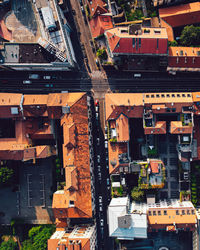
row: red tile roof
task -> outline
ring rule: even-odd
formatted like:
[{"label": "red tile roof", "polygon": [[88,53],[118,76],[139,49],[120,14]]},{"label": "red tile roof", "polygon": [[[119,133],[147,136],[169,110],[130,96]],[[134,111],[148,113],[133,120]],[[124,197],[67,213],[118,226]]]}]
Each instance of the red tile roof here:
[{"label": "red tile roof", "polygon": [[166,121],[157,121],[155,125],[155,127],[145,127],[144,130],[145,134],[166,134]]},{"label": "red tile roof", "polygon": [[161,160],[158,160],[154,159],[156,160],[151,159],[150,161],[150,165],[152,173],[159,173],[159,168],[160,164],[163,164]]},{"label": "red tile roof", "polygon": [[98,16],[93,18],[92,18],[89,23],[90,24],[91,34],[92,32],[92,37],[95,38],[105,33],[103,32],[109,29],[113,28],[112,19],[110,16]]},{"label": "red tile roof", "polygon": [[88,4],[90,12],[91,17],[94,17],[92,16],[103,14],[108,12],[106,8],[104,7],[106,7],[106,3],[102,0],[88,0]]},{"label": "red tile roof", "polygon": [[183,126],[181,121],[171,121],[170,126],[170,133],[173,134],[191,134],[193,130],[193,127],[191,126]]},{"label": "red tile roof", "polygon": [[200,2],[193,2],[195,3],[191,3],[175,6],[159,9],[159,16],[164,20],[170,25],[173,27],[185,26],[191,24],[200,23]]}]

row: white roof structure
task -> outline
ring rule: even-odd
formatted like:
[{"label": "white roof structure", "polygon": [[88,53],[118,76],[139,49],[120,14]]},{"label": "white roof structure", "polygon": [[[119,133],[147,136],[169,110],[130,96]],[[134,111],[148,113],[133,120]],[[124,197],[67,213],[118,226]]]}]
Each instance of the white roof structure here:
[{"label": "white roof structure", "polygon": [[133,240],[135,238],[147,238],[147,222],[146,207],[144,204],[138,205],[140,204],[132,204],[131,207],[130,211],[128,213],[129,205],[129,201],[128,197],[123,197],[121,198],[113,198],[108,208],[108,214],[109,232],[109,236],[112,237],[116,237],[119,239],[129,240]]},{"label": "white roof structure", "polygon": [[49,29],[53,29],[57,27],[56,26],[52,10],[50,7],[45,7],[41,8],[42,15],[44,20],[45,27],[49,30]]}]

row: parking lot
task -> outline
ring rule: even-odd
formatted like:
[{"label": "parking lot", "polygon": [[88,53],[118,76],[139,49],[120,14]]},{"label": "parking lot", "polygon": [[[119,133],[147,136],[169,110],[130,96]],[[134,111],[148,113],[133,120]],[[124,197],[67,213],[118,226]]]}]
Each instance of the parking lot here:
[{"label": "parking lot", "polygon": [[51,191],[52,181],[52,163],[51,159],[42,159],[35,164],[28,163],[28,164],[25,163],[20,170],[20,213],[19,217],[22,217],[30,222],[35,223],[37,221],[41,223],[51,223],[51,219],[52,213],[51,209],[52,201],[50,197],[52,193]]}]

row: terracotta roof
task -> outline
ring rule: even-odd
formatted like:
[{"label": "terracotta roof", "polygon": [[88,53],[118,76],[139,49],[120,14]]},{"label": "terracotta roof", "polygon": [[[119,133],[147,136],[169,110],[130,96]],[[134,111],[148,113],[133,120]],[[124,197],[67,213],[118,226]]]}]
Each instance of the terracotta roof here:
[{"label": "terracotta roof", "polygon": [[63,125],[63,129],[64,135],[63,133],[64,141],[64,146],[69,147],[74,147],[76,146],[75,133],[75,124],[73,123],[69,123],[71,124],[65,124]]},{"label": "terracotta roof", "polygon": [[[187,210],[192,210],[189,208],[184,208],[186,207],[180,208],[180,207],[176,209],[162,208],[155,209],[153,208],[148,210],[155,211],[161,211],[161,215],[158,215],[158,212],[157,214],[153,216],[152,214],[150,217],[148,213],[148,223],[151,225],[156,225],[154,224],[161,225],[169,225],[174,223],[177,224],[195,224],[196,222],[196,215],[191,214],[191,211],[189,216],[187,213]],[[185,214],[183,216],[182,214],[182,210],[185,210]],[[167,215],[164,215],[164,211],[166,210],[167,211]],[[176,214],[176,210],[179,210],[179,215]]]},{"label": "terracotta roof", "polygon": [[66,106],[66,105],[70,106],[70,107],[80,99],[85,93],[79,92],[81,93],[56,93],[48,94],[47,105],[48,106]]},{"label": "terracotta roof", "polygon": [[0,36],[4,39],[8,41],[12,40],[12,33],[9,29],[8,31],[6,24],[5,26],[5,23],[3,19],[1,20],[0,21]]},{"label": "terracotta roof", "polygon": [[164,19],[165,21],[173,27],[185,26],[186,25],[198,23],[200,22],[200,2],[193,2],[195,3],[191,3],[163,8],[159,9],[159,14],[160,18]]},{"label": "terracotta roof", "polygon": [[[199,52],[200,54],[200,47],[169,47],[169,56],[174,56],[178,57],[176,56],[181,57],[181,56],[183,57],[187,56],[188,57],[199,57],[199,56],[197,52]],[[180,54],[183,53],[183,55]]]},{"label": "terracotta roof", "polygon": [[116,126],[117,136],[117,140],[118,142],[129,141],[129,123],[128,119],[124,114],[120,114],[120,115],[116,120]]},{"label": "terracotta roof", "polygon": [[89,22],[92,35],[93,38],[95,38],[103,34],[104,34],[105,31],[109,29],[113,28],[112,19],[110,16],[98,16],[96,17],[91,19]]},{"label": "terracotta roof", "polygon": [[192,94],[187,92],[172,93],[168,92],[163,92],[165,93],[145,93],[144,96],[144,103],[147,104],[156,104],[161,103],[159,104],[170,103],[193,103]]},{"label": "terracotta roof", "polygon": [[[115,93],[113,94],[107,94],[105,95],[106,113],[106,119],[107,121],[109,117],[115,108],[115,107],[120,106],[131,106],[135,108],[135,106],[143,106],[143,94],[135,93],[128,93],[130,94],[124,93]],[[133,112],[135,112],[134,110],[133,108]],[[119,112],[118,115],[119,117]]]},{"label": "terracotta roof", "polygon": [[162,164],[163,166],[163,162],[160,160],[158,160],[154,159],[156,160],[150,159],[150,164],[149,162],[151,169],[152,173],[159,173],[159,165]]},{"label": "terracotta roof", "polygon": [[[114,28],[109,30],[105,32],[110,49],[112,52],[121,53],[150,53],[149,49],[153,49],[148,47],[148,43],[144,44],[143,42],[145,39],[149,41],[151,39],[165,39],[166,41],[166,42],[165,46],[167,50],[167,41],[168,38],[167,33],[165,28],[148,28],[149,32],[145,32],[143,31],[147,29],[145,28],[141,28],[141,34],[137,34],[137,35],[133,34],[129,34],[129,28],[127,27],[116,27]],[[142,38],[141,45],[142,49],[139,48],[137,51],[133,46],[133,38],[137,39]],[[165,55],[167,53],[166,49],[165,51]],[[164,44],[162,47],[164,48]],[[158,50],[157,53],[159,52]]]},{"label": "terracotta roof", "polygon": [[69,189],[72,190],[78,190],[78,182],[77,169],[74,165],[73,167],[66,167],[65,170],[65,178],[67,181],[66,180],[66,185],[65,187],[68,191]]},{"label": "terracotta roof", "polygon": [[200,102],[200,92],[193,92],[192,94],[193,102]]},{"label": "terracotta roof", "polygon": [[98,15],[103,14],[108,12],[106,8],[104,7],[106,7],[106,3],[102,0],[88,0],[88,4],[90,12],[91,17],[92,17],[97,14]]},{"label": "terracotta roof", "polygon": [[191,134],[193,130],[193,127],[191,126],[183,126],[181,121],[171,121],[170,126],[170,133],[173,134]]},{"label": "terracotta roof", "polygon": [[[72,125],[72,120],[76,128],[76,137],[77,139],[75,148],[73,147],[68,148],[64,146],[65,144],[65,140],[63,146],[63,165],[67,168],[66,177],[66,183],[68,178],[71,178],[70,184],[66,184],[65,189],[61,191],[57,191],[53,196],[53,206],[54,214],[56,218],[92,218],[92,205],[91,182],[89,152],[88,120],[87,99],[87,94],[82,95],[70,109],[70,114],[66,114],[62,116],[61,120],[61,124],[63,127],[63,134],[65,134],[65,130],[66,126]],[[70,207],[70,201],[74,201],[74,205]],[[72,190],[69,188],[73,186],[78,190]],[[70,164],[72,168],[68,168]]]},{"label": "terracotta roof", "polygon": [[23,105],[45,105],[47,104],[48,96],[49,95],[24,95],[24,98]]},{"label": "terracotta roof", "polygon": [[22,95],[23,94],[7,93],[0,93],[0,106],[19,106],[21,101]]},{"label": "terracotta roof", "polygon": [[50,155],[55,155],[56,152],[52,151],[50,146],[48,145],[41,145],[43,146],[38,146],[34,147],[36,148],[36,158],[46,158],[52,156]]},{"label": "terracotta roof", "polygon": [[166,121],[157,121],[155,125],[155,127],[144,127],[144,130],[145,134],[166,134]]},{"label": "terracotta roof", "polygon": [[174,41],[174,35],[172,26],[167,23],[166,21],[161,18],[160,20],[161,26],[162,28],[166,28],[167,33],[168,37],[169,42],[170,41]]},{"label": "terracotta roof", "polygon": [[[115,172],[119,165],[119,154],[126,153],[128,152],[128,148],[127,143],[123,142],[115,143],[108,142],[108,146],[109,160],[109,174],[111,174]],[[113,164],[114,163],[116,164]]]}]

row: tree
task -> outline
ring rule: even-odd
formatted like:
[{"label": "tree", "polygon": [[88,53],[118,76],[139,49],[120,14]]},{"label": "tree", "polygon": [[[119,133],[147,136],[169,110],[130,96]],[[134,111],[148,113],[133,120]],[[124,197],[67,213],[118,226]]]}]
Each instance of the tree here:
[{"label": "tree", "polygon": [[28,233],[29,239],[24,241],[22,245],[22,249],[25,250],[43,250],[47,249],[47,242],[48,240],[51,236],[55,230],[55,226],[53,225],[50,225],[46,226],[42,226],[32,227],[29,231]]},{"label": "tree", "polygon": [[106,51],[105,48],[103,49],[98,49],[97,52],[97,58],[98,56],[100,60],[107,60],[108,56]]},{"label": "tree", "polygon": [[186,46],[199,46],[200,44],[200,27],[196,27],[192,25],[190,26],[185,26],[183,30],[182,31],[180,38],[180,41],[181,45]]},{"label": "tree", "polygon": [[0,170],[0,185],[10,184],[13,177],[14,173],[13,169],[11,169],[7,167],[1,167]]},{"label": "tree", "polygon": [[0,249],[3,250],[17,250],[18,246],[16,242],[11,239],[7,240],[9,241],[3,241],[0,246]]},{"label": "tree", "polygon": [[142,190],[138,187],[134,187],[132,191],[131,192],[131,196],[134,201],[143,201],[144,199],[144,191]]}]

